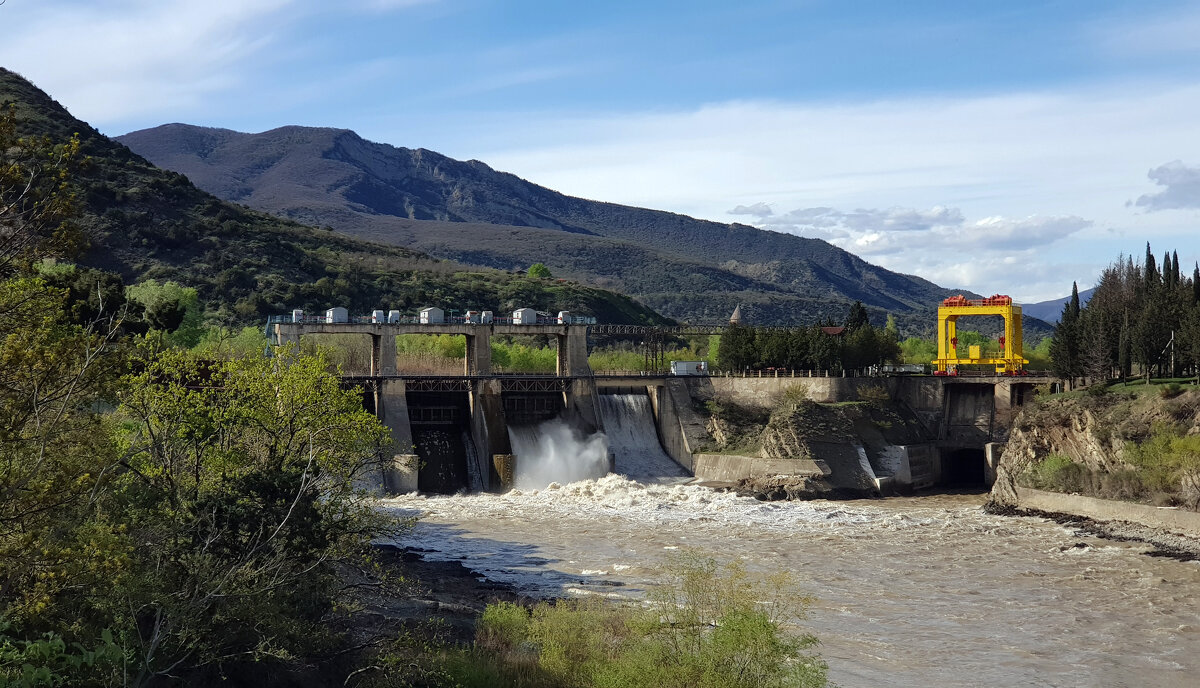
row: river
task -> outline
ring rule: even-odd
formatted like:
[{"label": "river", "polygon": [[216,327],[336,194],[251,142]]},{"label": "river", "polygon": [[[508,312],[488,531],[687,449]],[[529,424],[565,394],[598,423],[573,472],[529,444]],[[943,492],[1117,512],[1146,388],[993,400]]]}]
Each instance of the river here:
[{"label": "river", "polygon": [[829,663],[831,680],[844,688],[875,686],[1195,686],[1200,682],[1200,564],[1146,555],[1147,545],[1100,540],[1040,518],[991,516],[981,510],[985,495],[941,495],[856,502],[808,501],[766,503],[703,487],[617,475],[507,494],[410,495],[384,500],[385,509],[422,518],[399,544],[425,551],[428,558],[461,561],[487,578],[509,583],[532,595],[602,595],[635,599],[654,581],[655,569],[674,551],[688,547],[722,560],[740,557],[753,572],[791,571],[802,591],[818,598],[805,625],[821,639],[820,653]]}]

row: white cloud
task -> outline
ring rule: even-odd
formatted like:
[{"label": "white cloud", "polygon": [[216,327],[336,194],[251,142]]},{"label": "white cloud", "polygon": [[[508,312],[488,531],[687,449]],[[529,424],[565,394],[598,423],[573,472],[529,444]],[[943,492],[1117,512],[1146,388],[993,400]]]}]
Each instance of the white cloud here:
[{"label": "white cloud", "polygon": [[1179,160],[1175,160],[1152,169],[1148,173],[1148,177],[1158,185],[1166,188],[1156,193],[1141,195],[1136,202],[1137,206],[1146,208],[1150,211],[1173,209],[1200,209],[1200,167],[1188,167]]},{"label": "white cloud", "polygon": [[[668,210],[728,223],[731,208],[764,227],[825,239],[892,269],[983,291],[1002,291],[1031,300],[1061,296],[1073,280],[1088,284],[1119,252],[1138,251],[1145,241],[1192,251],[1194,226],[1168,214],[1134,212],[1125,202],[1145,192],[1145,169],[1175,157],[1200,160],[1200,85],[1122,84],[1080,90],[952,98],[934,97],[854,103],[729,102],[687,111],[643,114],[522,116],[493,123],[505,139],[464,131],[458,146],[495,167],[576,196]],[[1014,286],[1016,270],[968,269],[972,262],[1003,267],[1006,256],[1015,256],[1030,278]],[[979,281],[989,276],[1000,281],[989,285]]]},{"label": "white cloud", "polygon": [[927,210],[904,208],[840,210],[828,207],[813,207],[759,217],[755,224],[761,228],[824,239],[868,260],[898,272],[920,275],[943,285],[984,291],[1003,290],[1038,301],[1043,294],[1058,295],[1063,289],[1061,264],[1043,259],[1065,255],[1058,249],[1063,241],[1092,226],[1092,222],[1076,216],[1034,216],[1019,218],[991,216],[968,222],[959,208],[937,207]]},{"label": "white cloud", "polygon": [[762,218],[768,217],[772,215],[773,211],[769,205],[765,203],[760,202],[749,206],[739,205],[728,211],[732,215],[750,215]]},{"label": "white cloud", "polygon": [[284,11],[297,5],[293,0],[210,0],[201,4],[184,0],[110,0],[106,2],[7,3],[0,31],[0,62],[25,75],[86,119],[100,122],[134,113],[143,114],[197,106],[207,96],[228,88],[239,80],[237,65],[273,44],[275,27],[286,18]]}]

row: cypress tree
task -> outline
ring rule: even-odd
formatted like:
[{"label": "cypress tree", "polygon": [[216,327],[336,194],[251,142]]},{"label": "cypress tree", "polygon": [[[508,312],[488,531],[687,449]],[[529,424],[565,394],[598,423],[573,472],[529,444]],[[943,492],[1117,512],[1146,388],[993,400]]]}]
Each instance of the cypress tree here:
[{"label": "cypress tree", "polygon": [[1173,286],[1178,286],[1182,279],[1182,274],[1180,268],[1177,250],[1172,252],[1172,276]]},{"label": "cypress tree", "polygon": [[849,310],[845,324],[847,335],[862,327],[870,325],[869,316],[861,301],[856,301]]},{"label": "cypress tree", "polygon": [[1170,253],[1166,252],[1164,256],[1161,270],[1162,274],[1162,284],[1169,289],[1172,287],[1171,267],[1172,263]]},{"label": "cypress tree", "polygon": [[1052,338],[1050,347],[1051,367],[1053,371],[1060,379],[1072,380],[1081,374],[1079,355],[1079,318],[1080,310],[1077,283],[1073,283],[1071,297],[1065,305],[1061,316]]},{"label": "cypress tree", "polygon": [[1197,263],[1194,269],[1192,283],[1193,294],[1192,299],[1193,304],[1200,303],[1200,263]]},{"label": "cypress tree", "polygon": [[1147,296],[1153,292],[1160,282],[1155,260],[1149,242],[1147,242],[1143,274],[1144,284],[1144,292]]}]

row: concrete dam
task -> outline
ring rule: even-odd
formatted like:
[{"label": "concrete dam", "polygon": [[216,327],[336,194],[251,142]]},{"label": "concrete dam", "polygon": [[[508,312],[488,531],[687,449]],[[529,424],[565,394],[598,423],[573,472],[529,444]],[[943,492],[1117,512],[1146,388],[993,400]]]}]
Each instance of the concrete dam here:
[{"label": "concrete dam", "polygon": [[[852,472],[861,488],[865,479],[881,494],[939,486],[987,486],[993,481],[1000,452],[1016,412],[1044,379],[1031,377],[745,377],[594,374],[587,365],[587,327],[575,325],[513,325],[309,324],[275,323],[273,335],[279,343],[297,342],[301,336],[350,333],[372,337],[371,374],[344,377],[345,384],[363,386],[365,407],[375,412],[391,431],[396,452],[383,471],[382,486],[389,493],[423,492],[498,491],[513,486],[523,462],[533,461],[549,432],[563,432],[558,440],[587,448],[589,438],[603,434],[604,456],[595,458],[596,444],[576,458],[584,467],[579,477],[598,477],[609,471],[646,480],[695,478],[707,482],[732,483],[742,479],[781,476],[838,478]],[[799,384],[809,399],[825,404],[860,401],[869,391],[883,389],[891,401],[911,411],[923,427],[919,441],[903,444],[819,440],[807,442],[800,456],[745,455],[713,450],[707,418],[696,410],[707,402],[722,400],[766,412]],[[410,375],[396,369],[395,334],[463,334],[467,342],[463,376]],[[503,334],[544,335],[558,339],[558,364],[555,374],[496,374],[491,371],[490,336]]]}]

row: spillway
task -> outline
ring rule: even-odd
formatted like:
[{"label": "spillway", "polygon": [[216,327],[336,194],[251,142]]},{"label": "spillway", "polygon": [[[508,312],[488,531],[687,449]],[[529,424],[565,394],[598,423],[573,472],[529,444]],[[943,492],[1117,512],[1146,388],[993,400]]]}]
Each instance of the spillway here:
[{"label": "spillway", "polygon": [[666,454],[661,447],[649,398],[643,394],[600,394],[599,399],[601,412],[610,450],[614,457],[615,472],[640,482],[672,482],[690,477],[688,472]]}]

